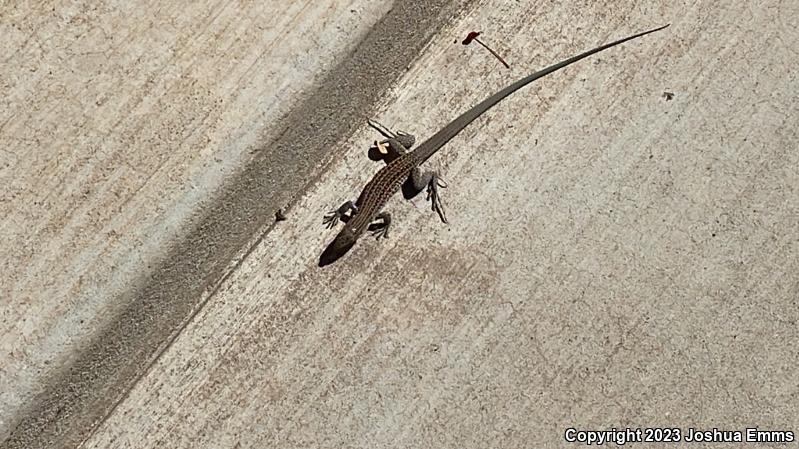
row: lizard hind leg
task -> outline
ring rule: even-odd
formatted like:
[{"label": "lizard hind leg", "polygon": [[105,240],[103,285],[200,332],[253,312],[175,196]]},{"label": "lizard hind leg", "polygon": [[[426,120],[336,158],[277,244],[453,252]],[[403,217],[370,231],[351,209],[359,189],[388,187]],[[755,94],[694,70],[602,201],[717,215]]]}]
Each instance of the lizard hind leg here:
[{"label": "lizard hind leg", "polygon": [[393,132],[383,125],[373,120],[368,121],[369,126],[378,131],[385,139],[380,141],[376,141],[376,144],[370,148],[370,159],[375,160],[384,160],[384,162],[389,163],[407,152],[415,143],[416,140],[414,135],[401,131]]},{"label": "lizard hind leg", "polygon": [[411,172],[410,176],[403,186],[403,195],[406,199],[410,199],[416,196],[417,194],[426,189],[427,195],[427,200],[431,201],[431,209],[436,212],[443,223],[448,223],[443,207],[438,189],[447,188],[447,184],[436,171],[423,171],[416,166]]},{"label": "lizard hind leg", "polygon": [[397,131],[395,140],[399,142],[406,151],[409,149],[415,144],[416,140],[414,135],[401,131]]},{"label": "lizard hind leg", "polygon": [[[329,229],[333,228],[340,221],[347,222],[357,211],[357,207],[352,200],[344,202],[339,208],[332,210],[325,215],[323,219],[323,224]],[[347,215],[348,211],[351,214]]]}]

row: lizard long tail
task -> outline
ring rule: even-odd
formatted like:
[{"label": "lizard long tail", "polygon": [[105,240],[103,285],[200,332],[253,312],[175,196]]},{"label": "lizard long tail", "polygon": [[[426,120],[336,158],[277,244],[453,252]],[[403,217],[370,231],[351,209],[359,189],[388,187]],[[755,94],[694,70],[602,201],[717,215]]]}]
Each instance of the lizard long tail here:
[{"label": "lizard long tail", "polygon": [[465,112],[419,146],[415,151],[420,159],[420,163],[425,161],[452,138],[483,113],[517,90],[538,79],[585,58],[614,46],[663,29],[669,26],[669,24],[646,31],[606,44],[572,57],[527,76],[509,85]]}]

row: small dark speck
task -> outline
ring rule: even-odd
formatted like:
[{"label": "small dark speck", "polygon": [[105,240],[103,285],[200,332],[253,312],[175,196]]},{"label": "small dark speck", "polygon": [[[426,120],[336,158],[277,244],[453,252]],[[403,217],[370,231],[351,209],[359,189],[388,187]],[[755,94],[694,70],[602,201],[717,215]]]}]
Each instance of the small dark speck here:
[{"label": "small dark speck", "polygon": [[667,99],[665,100],[667,101],[671,101],[674,97],[674,93],[672,92],[664,91],[663,94],[663,98]]},{"label": "small dark speck", "polygon": [[649,156],[649,159],[653,159],[653,155],[651,153]]},{"label": "small dark speck", "polygon": [[716,233],[712,233],[712,235],[711,233],[712,237],[716,237]]},{"label": "small dark speck", "polygon": [[282,207],[275,212],[275,220],[276,222],[285,221],[287,218],[283,209]]}]

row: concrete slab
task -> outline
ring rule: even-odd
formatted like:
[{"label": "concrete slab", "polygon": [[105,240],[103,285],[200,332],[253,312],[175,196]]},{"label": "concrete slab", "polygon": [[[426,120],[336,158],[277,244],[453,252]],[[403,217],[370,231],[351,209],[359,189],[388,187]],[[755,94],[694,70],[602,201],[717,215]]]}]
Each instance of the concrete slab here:
[{"label": "concrete slab", "polygon": [[[475,102],[522,75],[600,43],[671,21],[670,29],[582,62],[514,95],[464,131],[430,162],[450,181],[444,198],[451,224],[442,226],[421,197],[409,204],[397,197],[389,205],[395,220],[390,241],[364,240],[341,261],[321,271],[315,265],[319,252],[335,233],[319,227],[323,212],[356,194],[378,166],[363,156],[375,134],[361,125],[351,136],[346,125],[325,153],[337,157],[327,171],[312,163],[298,169],[319,177],[291,205],[289,217],[262,236],[232,219],[230,241],[249,240],[251,249],[217,261],[229,273],[220,283],[186,274],[197,286],[182,311],[190,319],[155,322],[146,339],[118,339],[132,352],[154,347],[150,363],[126,376],[105,404],[116,404],[93,423],[52,414],[29,396],[37,388],[51,394],[61,379],[91,379],[102,386],[106,371],[68,372],[60,378],[20,371],[50,357],[61,367],[97,351],[95,335],[114,335],[77,325],[81,314],[34,289],[45,284],[48,247],[32,246],[38,271],[16,274],[11,304],[3,313],[4,356],[3,388],[7,447],[19,447],[25,436],[41,447],[63,442],[84,447],[561,447],[567,427],[583,430],[658,427],[743,430],[748,426],[799,432],[799,390],[794,376],[797,362],[799,170],[796,126],[799,85],[791,64],[799,47],[798,7],[784,2],[752,10],[733,1],[654,6],[637,2],[580,5],[484,1],[438,33],[391,92],[377,118],[387,124],[426,137]],[[222,123],[243,130],[213,145],[178,136],[187,153],[195,142],[210,154],[196,157],[198,166],[218,147],[242,156],[259,119],[236,105]],[[512,63],[510,72],[481,50],[454,43],[476,28]],[[222,205],[205,187],[163,240],[190,230],[190,213]],[[247,168],[260,164],[241,156],[212,183],[225,190],[253,173]],[[137,298],[163,284],[119,278],[116,285],[107,274],[100,291],[115,286]],[[62,257],[62,275],[51,278],[53,292],[75,282],[76,256]],[[131,194],[141,205],[179,211],[155,192]],[[3,222],[17,241],[36,241],[22,218]],[[116,307],[123,318],[131,302],[83,304],[90,318]],[[36,170],[19,182],[34,194],[53,195],[54,186],[34,183]],[[109,237],[96,234],[73,252],[101,251]],[[364,27],[374,25],[387,6],[374,4]],[[46,357],[46,335],[66,335]],[[272,172],[289,170],[285,160],[271,153]],[[102,202],[78,202],[88,210],[114,211]],[[31,436],[37,422],[52,434],[44,439]],[[133,216],[128,225],[132,233],[148,231]],[[21,215],[23,200],[14,198],[7,210]],[[151,228],[169,221],[164,214],[150,218]],[[169,142],[161,137],[153,156],[162,155]],[[185,189],[188,176],[164,184]],[[169,271],[169,252],[154,271]],[[58,249],[62,245],[52,237],[39,240]],[[244,82],[230,85],[230,93],[246,89]],[[86,298],[108,297],[86,288]],[[151,256],[141,251],[139,268]],[[220,227],[202,235],[224,235]],[[363,117],[344,119],[359,126]],[[139,379],[131,389],[124,379]]]},{"label": "concrete slab", "polygon": [[[394,61],[411,61],[437,28],[452,18],[452,4],[441,1],[394,9],[386,1],[363,5],[350,2],[261,3],[247,6],[210,2],[186,10],[183,4],[113,6],[45,4],[3,10],[9,38],[5,40],[3,157],[3,286],[0,377],[0,437],[16,447],[35,447],[34,440],[59,448],[68,444],[57,435],[77,438],[105,415],[205,299],[201,292],[213,288],[253,235],[261,234],[272,223],[275,210],[290,201],[333,156],[332,143],[351,133],[356,122],[349,117],[368,112],[406,67]],[[387,32],[392,29],[407,30],[401,37]],[[348,57],[359,44],[367,47]]]}]

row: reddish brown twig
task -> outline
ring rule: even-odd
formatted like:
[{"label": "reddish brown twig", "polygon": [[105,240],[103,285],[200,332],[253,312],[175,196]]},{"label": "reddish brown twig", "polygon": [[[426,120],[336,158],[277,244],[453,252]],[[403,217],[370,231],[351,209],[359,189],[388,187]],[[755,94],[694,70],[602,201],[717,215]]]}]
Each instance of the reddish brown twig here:
[{"label": "reddish brown twig", "polygon": [[463,45],[467,45],[471,43],[471,41],[475,41],[490,52],[493,55],[507,68],[509,69],[510,67],[500,55],[477,38],[481,33],[479,32],[471,31],[467,36],[462,42]]}]

